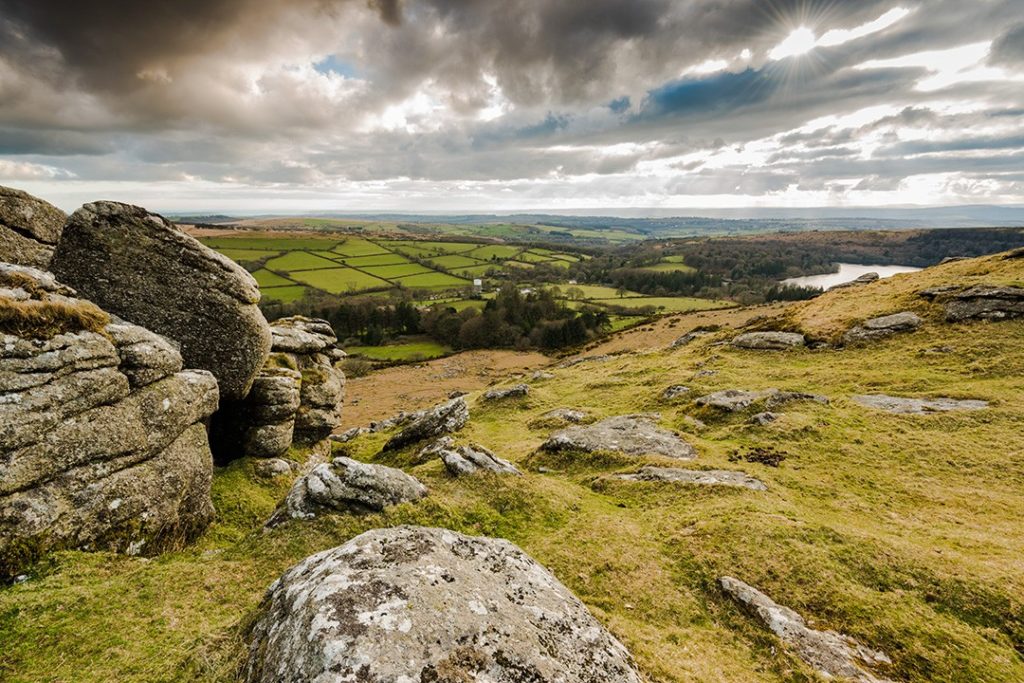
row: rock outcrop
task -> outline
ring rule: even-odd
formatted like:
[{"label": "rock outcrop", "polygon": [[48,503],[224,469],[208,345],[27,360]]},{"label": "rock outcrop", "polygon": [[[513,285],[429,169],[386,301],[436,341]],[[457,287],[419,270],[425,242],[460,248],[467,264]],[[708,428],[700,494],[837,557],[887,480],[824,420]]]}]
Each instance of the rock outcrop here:
[{"label": "rock outcrop", "polygon": [[685,396],[691,392],[690,388],[684,385],[671,385],[664,390],[661,395],[663,400],[673,400]]},{"label": "rock outcrop", "polygon": [[671,349],[675,349],[683,347],[704,336],[711,334],[711,331],[701,330],[694,330],[679,337],[674,340],[669,347]]},{"label": "rock outcrop", "polygon": [[861,325],[852,328],[844,334],[843,341],[847,344],[872,341],[898,333],[914,331],[919,328],[923,321],[919,316],[912,312],[902,312],[895,314],[874,318],[867,320]]},{"label": "rock outcrop", "polygon": [[526,384],[519,384],[508,387],[503,387],[491,389],[485,392],[482,396],[482,400],[487,401],[492,401],[524,397],[529,394],[529,386]]},{"label": "rock outcrop", "polygon": [[409,415],[404,421],[406,425],[385,444],[383,451],[394,450],[426,440],[431,439],[458,431],[464,427],[469,418],[469,410],[464,398],[460,397],[429,409]]},{"label": "rock outcrop", "polygon": [[952,295],[945,305],[946,320],[950,322],[960,322],[975,319],[1000,320],[1020,317],[1024,316],[1024,288],[1011,286],[975,286]]},{"label": "rock outcrop", "polygon": [[750,332],[739,335],[732,340],[732,345],[738,348],[761,350],[785,350],[804,346],[806,342],[805,337],[801,334],[788,332],[766,331],[764,332]]},{"label": "rock outcrop", "polygon": [[628,652],[555,577],[507,540],[466,536],[443,529],[397,527],[369,531],[338,547],[313,555],[286,572],[267,592],[251,634],[244,680],[248,683],[297,683],[309,681],[470,682],[510,683],[552,681],[563,683],[642,683]]},{"label": "rock outcrop", "polygon": [[863,406],[897,414],[925,414],[937,412],[964,411],[971,411],[982,410],[988,407],[988,402],[983,400],[944,398],[916,398],[896,397],[877,394],[875,395],[861,395],[852,397],[853,401]]},{"label": "rock outcrop", "polygon": [[835,285],[829,288],[829,291],[861,286],[870,284],[880,279],[880,274],[876,272],[868,272],[851,281]]},{"label": "rock outcrop", "polygon": [[268,526],[274,526],[288,519],[310,519],[326,512],[352,512],[361,513],[379,511],[396,504],[418,500],[427,494],[427,488],[415,478],[398,469],[375,464],[363,463],[344,456],[330,462],[317,465],[307,474],[295,481],[282,506],[269,520]]},{"label": "rock outcrop", "polygon": [[499,457],[488,449],[477,444],[465,445],[454,447],[449,439],[447,443],[430,450],[430,454],[436,454],[442,461],[448,472],[456,477],[471,475],[484,472],[499,474],[520,475],[521,473],[513,464]]},{"label": "rock outcrop", "polygon": [[737,579],[727,576],[719,578],[719,586],[731,597],[756,616],[788,647],[801,659],[826,678],[838,678],[859,683],[889,683],[886,679],[876,677],[868,667],[892,664],[890,660],[884,653],[867,648],[848,636],[832,631],[820,631],[808,627],[804,619],[794,611],[776,603],[764,593]]},{"label": "rock outcrop", "polygon": [[53,205],[22,191],[0,185],[0,261],[44,269],[48,267],[56,244],[59,240],[67,217],[65,213]]},{"label": "rock outcrop", "polygon": [[[73,291],[57,283],[49,273],[6,265],[0,266],[0,282],[21,281],[21,287],[0,287],[0,305],[6,313],[0,325],[0,578],[7,577],[49,550],[69,548],[102,549],[133,553],[149,553],[175,547],[204,530],[214,514],[210,498],[212,463],[204,422],[218,404],[216,379],[207,371],[181,370],[182,360],[172,345],[152,332],[124,322],[114,322],[92,303],[76,298]],[[31,330],[25,321],[47,320],[47,328]]]},{"label": "rock outcrop", "polygon": [[690,470],[686,469],[645,466],[635,473],[631,473],[616,475],[617,479],[629,481],[664,482],[679,483],[702,486],[719,486],[745,488],[761,491],[767,490],[767,486],[759,480],[743,472],[723,470]]},{"label": "rock outcrop", "polygon": [[177,342],[186,367],[208,370],[217,378],[222,401],[242,400],[270,352],[271,330],[257,307],[260,295],[256,281],[241,267],[187,235],[164,218],[138,207],[112,202],[97,202],[84,205],[69,218],[50,264],[57,278],[106,310]]},{"label": "rock outcrop", "polygon": [[607,451],[633,455],[657,455],[686,460],[695,458],[697,454],[694,448],[673,432],[659,427],[645,416],[628,415],[608,418],[588,426],[575,426],[553,433],[542,446],[542,449],[553,452],[564,451],[575,451],[592,452]]},{"label": "rock outcrop", "polygon": [[803,401],[808,401],[829,405],[829,399],[824,396],[800,392],[785,392],[773,388],[764,390],[754,391],[734,389],[722,390],[696,398],[694,403],[699,406],[714,408],[726,412],[739,412],[747,409],[755,405],[762,405],[769,411],[777,409],[789,403]]}]

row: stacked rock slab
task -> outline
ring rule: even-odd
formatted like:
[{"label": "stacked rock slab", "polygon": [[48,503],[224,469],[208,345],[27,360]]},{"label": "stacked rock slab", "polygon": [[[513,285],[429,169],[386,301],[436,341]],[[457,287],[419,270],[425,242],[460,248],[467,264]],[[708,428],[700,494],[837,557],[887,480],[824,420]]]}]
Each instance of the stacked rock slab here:
[{"label": "stacked rock slab", "polygon": [[[52,275],[34,269],[0,264],[0,303],[6,314],[0,326],[0,580],[10,578],[46,551],[71,548],[100,549],[146,554],[175,547],[204,530],[214,514],[210,494],[213,467],[204,422],[219,402],[216,380],[208,371],[182,370],[182,359],[171,343],[147,330],[110,317],[54,280]],[[47,327],[31,327],[37,320],[47,320]]]},{"label": "stacked rock slab", "polygon": [[66,221],[66,214],[56,207],[25,192],[0,185],[0,261],[15,264],[47,268]]},{"label": "stacked rock slab", "polygon": [[295,415],[294,426],[294,440],[299,443],[310,444],[326,438],[341,424],[341,412],[346,379],[343,372],[336,364],[347,355],[336,346],[337,339],[331,325],[325,320],[294,316],[275,321],[272,326],[274,359],[268,364],[283,364],[299,371],[301,375],[300,403]]},{"label": "stacked rock slab", "polygon": [[271,347],[270,328],[257,306],[260,296],[257,282],[241,267],[187,235],[164,218],[138,207],[112,202],[97,202],[84,205],[69,218],[53,257],[51,268],[60,280],[109,312],[178,342],[185,366],[207,370],[217,378],[222,401],[237,401],[246,396]]},{"label": "stacked rock slab", "polygon": [[338,547],[309,557],[288,571],[269,588],[251,634],[248,659],[242,678],[248,683],[296,683],[308,681],[480,682],[640,683],[642,679],[625,647],[590,614],[584,605],[548,571],[507,540],[466,536],[449,530],[412,527],[371,530]]}]

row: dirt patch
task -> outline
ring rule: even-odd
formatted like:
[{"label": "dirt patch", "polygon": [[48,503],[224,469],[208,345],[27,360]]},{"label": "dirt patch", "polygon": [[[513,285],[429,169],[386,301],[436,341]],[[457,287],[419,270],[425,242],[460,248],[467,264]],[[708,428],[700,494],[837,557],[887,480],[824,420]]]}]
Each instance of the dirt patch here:
[{"label": "dirt patch", "polygon": [[397,366],[374,372],[365,377],[349,379],[343,413],[343,423],[339,431],[390,417],[401,411],[410,412],[440,403],[453,391],[474,391],[482,389],[497,380],[532,371],[550,364],[552,359],[539,353],[525,353],[509,351],[473,351],[414,365]]}]

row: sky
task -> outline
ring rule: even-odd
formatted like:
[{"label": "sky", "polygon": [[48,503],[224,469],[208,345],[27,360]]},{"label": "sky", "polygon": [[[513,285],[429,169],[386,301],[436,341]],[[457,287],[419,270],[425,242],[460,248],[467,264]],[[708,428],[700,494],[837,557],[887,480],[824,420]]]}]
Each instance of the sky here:
[{"label": "sky", "polygon": [[294,213],[308,211],[518,211],[658,208],[690,213],[696,208],[1024,204],[1024,0],[148,0],[0,0],[0,183],[25,189],[70,210],[95,199],[115,199],[166,212]]}]

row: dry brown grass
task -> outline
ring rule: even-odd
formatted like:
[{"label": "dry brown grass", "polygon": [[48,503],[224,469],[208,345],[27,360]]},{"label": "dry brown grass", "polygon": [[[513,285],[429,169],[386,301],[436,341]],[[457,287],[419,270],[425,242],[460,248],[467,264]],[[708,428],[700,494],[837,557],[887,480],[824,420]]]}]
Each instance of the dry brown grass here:
[{"label": "dry brown grass", "polygon": [[73,301],[42,301],[38,300],[18,301],[0,298],[0,332],[27,338],[50,339],[59,334],[82,331],[101,332],[110,321],[109,315],[94,304],[85,300]]}]

